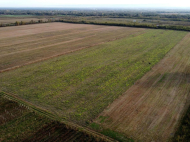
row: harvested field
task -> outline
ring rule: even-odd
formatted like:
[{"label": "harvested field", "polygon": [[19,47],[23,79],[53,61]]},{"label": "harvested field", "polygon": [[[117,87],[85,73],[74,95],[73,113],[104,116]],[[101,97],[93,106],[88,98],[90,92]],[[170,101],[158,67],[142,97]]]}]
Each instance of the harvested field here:
[{"label": "harvested field", "polygon": [[[0,74],[1,81],[0,84],[0,90],[5,92],[14,94],[35,105],[49,111],[66,120],[72,121],[82,125],[86,125],[108,106],[111,103],[128,89],[136,80],[140,78],[165,56],[165,54],[177,44],[187,33],[179,31],[155,30],[148,30],[132,28],[116,27],[103,26],[85,25],[81,25],[54,23],[57,27],[63,25],[67,31],[63,32],[50,32],[57,38],[46,40],[42,39],[39,43],[36,41],[38,47],[33,47],[34,42],[28,41],[29,46],[20,46],[13,51],[7,51],[17,46],[14,43],[20,40],[12,40],[8,43],[11,47],[7,48],[2,47],[4,52],[0,61],[3,63],[13,61],[8,66],[4,65],[2,69],[6,68],[15,62],[13,65],[17,64],[22,65],[25,61],[29,62],[44,57],[42,56],[48,57],[53,54],[55,55],[61,52],[64,52],[90,46],[92,48],[88,48],[62,56],[39,62],[6,72]],[[48,28],[46,28],[45,33],[33,34],[26,36],[28,40],[34,39],[39,40],[38,36],[45,36],[45,39],[47,38]],[[74,39],[81,38],[82,35],[85,38],[68,44],[55,45],[56,43],[67,42]],[[77,29],[66,29],[68,26],[73,27],[77,26]],[[42,43],[44,43],[47,48],[42,48]],[[51,42],[53,47],[48,47]],[[31,50],[34,48],[40,48],[37,50]],[[9,56],[5,57],[6,54],[12,54]],[[29,50],[29,52],[22,52],[25,50]],[[8,38],[2,40],[9,40],[11,39]],[[38,24],[44,26],[47,24]],[[76,30],[80,31],[76,34]],[[3,43],[7,47],[5,42]],[[59,35],[61,35],[59,40]],[[11,45],[13,41],[13,46]],[[15,54],[11,53],[16,52]]]},{"label": "harvested field", "polygon": [[55,23],[48,23],[44,24],[40,24],[19,26],[0,28],[0,72],[12,69],[28,64],[44,60],[72,52],[102,44],[106,42],[128,37],[129,36],[136,36],[145,32],[145,29],[128,28],[120,27],[114,27],[91,25],[77,24]]},{"label": "harvested field", "polygon": [[[103,111],[100,115],[95,121],[105,128],[109,128],[110,129],[124,134],[133,138],[138,141],[155,141],[164,142],[170,140],[174,135],[176,129],[183,114],[187,109],[189,105],[190,95],[190,34],[188,33],[166,56],[163,60],[162,60],[155,66],[144,76],[139,80],[122,95]],[[179,136],[179,140],[183,140],[183,138]],[[104,117],[104,120],[100,119]],[[189,130],[184,128],[183,130]]]}]

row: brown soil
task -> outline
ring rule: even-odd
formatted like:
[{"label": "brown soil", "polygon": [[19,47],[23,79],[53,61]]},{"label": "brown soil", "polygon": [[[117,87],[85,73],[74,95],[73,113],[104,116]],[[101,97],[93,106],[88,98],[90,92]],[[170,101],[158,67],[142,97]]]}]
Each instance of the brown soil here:
[{"label": "brown soil", "polygon": [[98,45],[107,42],[123,38],[132,35],[138,35],[146,31],[143,29],[132,28],[118,27],[104,26],[92,25],[78,24],[56,23],[47,23],[45,24],[41,24],[18,26],[1,28],[0,31],[0,72],[11,70],[22,66],[41,61],[62,55],[74,52],[80,50]]},{"label": "brown soil", "polygon": [[[136,141],[157,141],[161,142],[170,140],[170,139],[174,134],[177,126],[184,112],[187,108],[189,103],[187,101],[190,96],[190,47],[189,49],[190,42],[190,34],[187,34],[186,37],[169,52],[164,59],[160,61],[157,65],[153,67],[151,71],[149,72],[139,80],[130,88],[119,98],[112,103],[106,110],[99,115],[108,117],[102,125],[107,128],[123,133],[127,136],[133,137]],[[100,118],[94,121],[100,124]]]},{"label": "brown soil", "polygon": [[0,28],[0,39],[4,38],[8,38],[22,36],[28,35],[41,33],[45,32],[49,32],[63,30],[77,28],[84,28],[94,26],[92,25],[76,24],[59,23],[46,23],[44,24],[38,24],[28,25],[18,26],[8,27]]},{"label": "brown soil", "polygon": [[56,142],[67,142],[65,141],[72,142],[82,141],[89,142],[102,142],[106,141],[104,140],[99,137],[97,138],[93,136],[83,132],[69,128],[63,124],[58,122],[53,122],[49,124],[42,128],[33,135],[30,136],[22,142],[34,142],[39,141]]},{"label": "brown soil", "polygon": [[25,107],[21,106],[17,103],[3,98],[1,96],[0,98],[0,126],[18,117],[22,116],[24,112],[27,112],[27,109]]}]

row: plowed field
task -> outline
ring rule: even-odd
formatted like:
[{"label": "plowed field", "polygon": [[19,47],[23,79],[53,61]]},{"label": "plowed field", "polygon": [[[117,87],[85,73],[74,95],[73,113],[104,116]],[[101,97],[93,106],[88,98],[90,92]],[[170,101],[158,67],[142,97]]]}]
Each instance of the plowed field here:
[{"label": "plowed field", "polygon": [[0,28],[0,72],[16,68],[24,65],[33,63],[73,52],[86,48],[93,47],[93,46],[103,44],[103,43],[115,40],[133,35],[133,36],[138,35],[144,32],[146,30],[142,29],[128,28],[116,27],[100,26],[77,24],[55,23],[47,23],[45,24],[37,24],[31,25],[19,26]]}]

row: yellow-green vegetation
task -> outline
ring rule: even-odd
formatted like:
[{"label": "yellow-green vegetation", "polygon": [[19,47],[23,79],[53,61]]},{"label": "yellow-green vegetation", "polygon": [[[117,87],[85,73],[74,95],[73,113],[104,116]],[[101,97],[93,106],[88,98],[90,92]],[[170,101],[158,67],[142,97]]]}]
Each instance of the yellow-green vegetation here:
[{"label": "yellow-green vegetation", "polygon": [[1,80],[0,85],[0,90],[5,92],[12,93],[18,96],[59,116],[67,120],[76,122],[80,124],[85,124],[97,116],[107,106],[127,90],[130,86],[134,84],[136,80],[140,78],[165,56],[165,54],[179,42],[186,34],[186,32],[161,30],[149,30],[145,33],[137,36],[132,36],[109,42],[62,56],[45,61],[23,67],[7,72],[1,73],[0,76]]}]

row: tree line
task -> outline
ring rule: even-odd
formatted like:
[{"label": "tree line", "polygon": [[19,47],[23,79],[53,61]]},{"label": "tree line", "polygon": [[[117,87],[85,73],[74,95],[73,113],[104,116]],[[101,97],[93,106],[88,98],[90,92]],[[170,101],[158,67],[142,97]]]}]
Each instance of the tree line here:
[{"label": "tree line", "polygon": [[26,25],[33,24],[46,23],[53,22],[56,20],[48,19],[48,21],[45,21],[40,19],[36,21],[34,20],[32,20],[28,22],[22,21],[17,21],[14,23],[5,23],[7,24],[3,23],[0,23],[0,27],[4,27],[13,26]]},{"label": "tree line", "polygon": [[103,22],[94,22],[90,21],[90,22],[82,20],[83,21],[65,20],[59,20],[59,22],[74,23],[83,24],[87,24],[102,25],[115,26],[130,27],[144,28],[159,29],[164,29],[175,30],[186,31],[190,31],[190,27],[189,26],[185,26],[171,25],[158,25],[150,24],[134,23],[119,23]]},{"label": "tree line", "polygon": [[84,24],[88,24],[101,25],[114,26],[131,27],[143,28],[160,29],[164,29],[175,30],[186,31],[190,31],[190,27],[188,26],[171,25],[158,25],[150,24],[134,23],[117,23],[105,22],[89,21],[83,21],[85,20],[80,21],[72,20],[66,20],[62,19],[56,20],[48,19],[48,21],[39,20],[37,21],[31,20],[30,22],[16,21],[15,23],[3,24],[1,22],[0,27],[13,26],[25,25],[32,24],[46,23],[51,22],[62,22],[69,23]]}]

